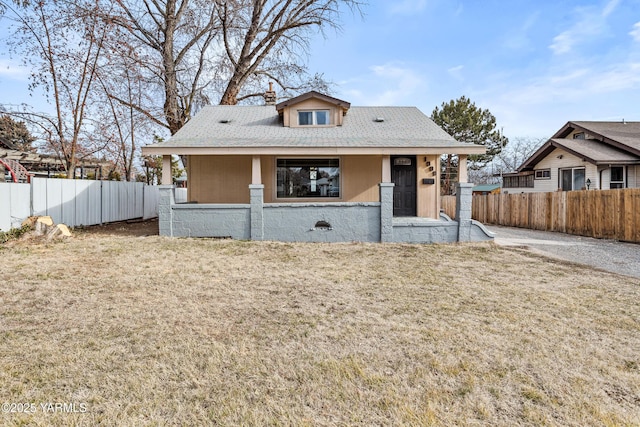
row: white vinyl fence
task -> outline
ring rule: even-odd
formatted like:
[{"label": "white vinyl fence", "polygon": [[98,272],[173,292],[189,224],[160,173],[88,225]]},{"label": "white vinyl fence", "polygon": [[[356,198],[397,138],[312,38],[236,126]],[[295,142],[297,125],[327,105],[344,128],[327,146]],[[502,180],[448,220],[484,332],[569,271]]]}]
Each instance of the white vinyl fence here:
[{"label": "white vinyl fence", "polygon": [[55,223],[63,223],[69,226],[92,225],[141,218],[147,219],[157,217],[159,192],[157,187],[135,182],[102,181],[34,178],[31,184],[0,183],[0,231],[6,231],[12,228],[20,227],[22,221],[30,216],[50,215]]}]

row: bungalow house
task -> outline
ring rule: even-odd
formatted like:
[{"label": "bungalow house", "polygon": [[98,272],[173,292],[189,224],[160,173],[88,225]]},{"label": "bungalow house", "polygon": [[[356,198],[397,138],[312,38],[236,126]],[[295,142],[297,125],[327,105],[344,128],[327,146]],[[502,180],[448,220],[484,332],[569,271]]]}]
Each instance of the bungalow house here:
[{"label": "bungalow house", "polygon": [[[465,166],[467,154],[484,153],[484,147],[456,141],[415,107],[352,107],[348,102],[313,91],[276,104],[274,90],[265,93],[266,106],[206,106],[169,140],[143,147],[143,155],[163,155],[163,169],[159,213],[160,234],[169,236],[228,237],[240,239],[292,241],[450,242],[492,239],[492,234],[471,218],[471,184],[465,183],[466,169],[462,167],[459,199],[460,213],[456,222],[440,214],[439,159],[443,153],[459,154]],[[172,154],[187,158],[188,184],[186,203],[176,203],[169,171]]]},{"label": "bungalow house", "polygon": [[604,189],[631,188],[640,187],[640,122],[607,122],[585,121],[568,122],[518,168],[517,172],[503,175],[503,192],[517,193]]}]

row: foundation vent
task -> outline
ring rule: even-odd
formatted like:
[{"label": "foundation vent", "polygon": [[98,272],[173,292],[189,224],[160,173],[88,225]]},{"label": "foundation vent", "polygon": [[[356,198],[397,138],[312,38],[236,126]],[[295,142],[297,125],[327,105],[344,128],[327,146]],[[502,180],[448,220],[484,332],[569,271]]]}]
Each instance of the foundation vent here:
[{"label": "foundation vent", "polygon": [[326,231],[331,230],[333,229],[331,225],[331,224],[326,221],[320,220],[322,221],[317,221],[313,229],[314,230],[324,230]]}]

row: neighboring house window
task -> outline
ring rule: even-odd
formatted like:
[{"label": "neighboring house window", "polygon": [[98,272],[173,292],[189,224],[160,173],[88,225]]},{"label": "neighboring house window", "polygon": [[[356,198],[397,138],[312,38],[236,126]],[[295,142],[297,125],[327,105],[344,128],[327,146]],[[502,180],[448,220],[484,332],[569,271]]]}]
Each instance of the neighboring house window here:
[{"label": "neighboring house window", "polygon": [[572,168],[570,169],[560,169],[560,186],[561,190],[565,191],[580,190],[586,189],[585,178],[585,168]]},{"label": "neighboring house window", "polygon": [[330,117],[329,110],[314,110],[312,111],[298,111],[298,123],[300,126],[325,125],[330,125]]},{"label": "neighboring house window", "polygon": [[290,159],[277,159],[277,198],[297,198],[340,197],[340,172],[339,159],[335,158],[315,159]]},{"label": "neighboring house window", "polygon": [[551,170],[549,169],[545,169],[541,170],[536,170],[535,173],[535,179],[550,179],[551,177]]},{"label": "neighboring house window", "polygon": [[511,176],[507,176],[503,177],[503,188],[534,188],[534,174],[529,175]]},{"label": "neighboring house window", "polygon": [[612,166],[610,169],[610,189],[614,189],[625,188],[625,170],[624,166]]},{"label": "neighboring house window", "polygon": [[585,139],[585,135],[584,132],[578,132],[573,135],[573,139],[580,139],[584,140]]}]

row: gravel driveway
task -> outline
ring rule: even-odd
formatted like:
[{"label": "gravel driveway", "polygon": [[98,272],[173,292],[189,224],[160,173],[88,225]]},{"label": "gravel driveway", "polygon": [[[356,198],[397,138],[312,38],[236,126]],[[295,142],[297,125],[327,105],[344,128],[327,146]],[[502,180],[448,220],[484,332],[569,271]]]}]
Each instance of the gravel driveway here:
[{"label": "gravel driveway", "polygon": [[524,246],[536,252],[549,256],[565,260],[584,264],[605,270],[638,278],[640,279],[640,244],[626,243],[611,240],[597,239],[560,233],[498,226],[486,226],[491,231],[496,233],[495,243],[499,245],[512,246]]}]

